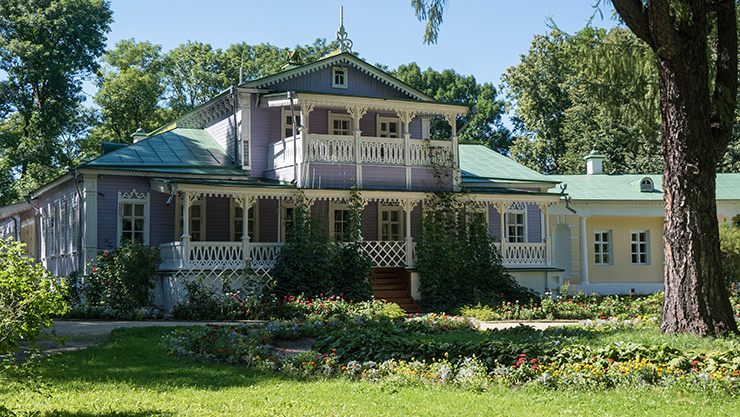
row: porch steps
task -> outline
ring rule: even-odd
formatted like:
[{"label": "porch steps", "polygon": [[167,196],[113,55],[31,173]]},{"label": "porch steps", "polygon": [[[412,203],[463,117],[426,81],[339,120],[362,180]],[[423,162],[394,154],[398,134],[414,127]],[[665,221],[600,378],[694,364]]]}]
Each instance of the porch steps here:
[{"label": "porch steps", "polygon": [[417,313],[421,312],[417,304],[411,296],[409,287],[410,283],[409,279],[409,275],[405,268],[373,268],[373,285],[374,295],[376,299],[383,299],[397,304],[408,313]]}]

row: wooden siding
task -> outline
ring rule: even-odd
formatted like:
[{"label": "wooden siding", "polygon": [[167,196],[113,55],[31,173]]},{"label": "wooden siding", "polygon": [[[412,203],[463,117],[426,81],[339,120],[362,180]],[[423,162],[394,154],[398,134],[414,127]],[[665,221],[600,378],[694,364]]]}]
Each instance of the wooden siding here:
[{"label": "wooden siding", "polygon": [[435,178],[435,169],[431,168],[411,168],[411,184],[412,190],[421,191],[452,190],[452,179],[451,175],[445,176],[443,175],[439,178]]},{"label": "wooden siding", "polygon": [[353,67],[348,67],[347,80],[347,88],[332,88],[332,68],[328,67],[320,70],[267,86],[270,90],[287,91],[293,90],[318,92],[349,95],[390,98],[411,98],[411,97],[392,87],[366,74],[359,71]]},{"label": "wooden siding", "polygon": [[229,198],[219,197],[206,197],[206,241],[232,241],[230,230],[230,202]]},{"label": "wooden siding", "polygon": [[[131,192],[133,188],[139,193],[150,193],[149,178],[140,177],[122,176],[101,176],[98,180],[98,248],[103,250],[115,248],[118,243],[117,229],[118,227],[118,192],[126,193]],[[150,238],[152,237],[152,227],[159,227],[155,223],[150,221]],[[152,208],[150,205],[150,215]],[[167,241],[171,241],[170,237]]]},{"label": "wooden siding", "polygon": [[488,211],[489,231],[490,235],[496,239],[496,241],[500,241],[503,237],[501,233],[502,233],[502,227],[501,223],[500,214],[493,205],[488,205]]},{"label": "wooden siding", "polygon": [[[421,206],[417,205],[414,209],[411,214],[411,235],[416,242],[421,238],[422,232],[422,211]],[[405,238],[405,224],[403,233]],[[404,214],[404,220],[405,218],[405,212]]]},{"label": "wooden siding", "polygon": [[252,168],[249,174],[254,177],[262,177],[267,166],[267,145],[281,138],[280,133],[281,119],[281,108],[262,108],[253,103],[251,118],[251,148]]},{"label": "wooden siding", "polygon": [[278,200],[274,199],[261,199],[259,202],[258,214],[259,218],[258,222],[260,242],[277,242],[278,224],[278,206],[279,208]]},{"label": "wooden siding", "polygon": [[406,187],[406,178],[405,180],[406,170],[404,167],[372,166],[363,166],[362,171],[362,188],[367,189],[386,190],[391,189],[404,190]]},{"label": "wooden siding", "polygon": [[[307,188],[340,189],[348,189],[355,184],[356,172],[356,167],[353,165],[344,165],[338,164],[334,165],[320,164],[310,164]],[[364,170],[363,172],[363,188],[364,186]]]},{"label": "wooden siding", "polygon": [[527,204],[527,243],[540,243],[543,241],[541,228],[542,222],[542,218],[540,210],[537,206],[532,204]]},{"label": "wooden siding", "polygon": [[362,220],[362,235],[364,240],[373,241],[378,239],[378,202],[369,202],[365,207],[363,211]]},{"label": "wooden siding", "polygon": [[228,114],[224,119],[217,120],[210,123],[205,126],[205,129],[228,154],[233,158],[235,157],[234,152],[234,118],[232,114]]},{"label": "wooden siding", "polygon": [[150,194],[150,237],[149,244],[152,246],[158,246],[163,243],[170,242],[178,239],[174,239],[176,226],[175,197],[174,197],[170,205],[165,204],[170,195],[166,193],[152,192]]}]

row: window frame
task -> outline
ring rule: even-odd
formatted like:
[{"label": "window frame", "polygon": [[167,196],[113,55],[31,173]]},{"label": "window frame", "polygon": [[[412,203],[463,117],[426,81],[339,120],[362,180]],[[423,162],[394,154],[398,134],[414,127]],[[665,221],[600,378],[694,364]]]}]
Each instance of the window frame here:
[{"label": "window frame", "polygon": [[[641,229],[639,230],[630,230],[630,258],[632,265],[650,265],[650,231],[647,229]],[[639,234],[644,234],[645,241],[640,241],[639,238]],[[639,245],[644,243],[644,251],[639,251]],[[640,262],[640,256],[644,256],[644,262]],[[638,249],[637,252],[634,251],[636,245],[638,245]],[[635,256],[638,256],[638,262],[635,262]],[[635,235],[638,235],[638,240],[635,240]]]},{"label": "window frame", "polygon": [[[237,238],[237,233],[241,234],[242,229],[237,230],[236,222],[242,220],[241,216],[236,216],[236,210],[242,207],[232,198],[230,198],[230,236],[233,242],[237,242],[241,241],[241,235]],[[250,242],[259,242],[259,211],[258,204],[259,200],[256,200],[250,207],[250,211],[252,212],[251,221],[253,225],[253,231],[249,236],[250,238]],[[250,221],[249,217],[250,217],[248,212],[248,222]]]},{"label": "window frame", "polygon": [[[345,234],[339,240],[337,237],[336,223],[335,214],[338,211],[346,212],[349,213],[350,209],[349,205],[344,203],[339,203],[331,202],[329,206],[329,235],[332,240],[342,242],[349,242],[349,235]],[[345,218],[341,221],[346,225],[348,222],[348,218]]]},{"label": "window frame", "polygon": [[280,231],[279,242],[284,243],[287,241],[287,233],[288,227],[287,228],[288,209],[292,210],[292,217],[291,221],[295,222],[296,205],[293,203],[282,201],[279,208],[280,212]]},{"label": "window frame", "polygon": [[[293,137],[292,130],[292,117],[290,109],[281,108],[281,139],[287,139]],[[295,117],[297,125],[296,128],[296,136],[300,134],[301,118],[300,111],[295,110]],[[290,127],[291,130],[289,136],[287,133],[287,129]],[[290,119],[291,123],[288,123],[288,119]]]},{"label": "window frame", "polygon": [[[404,232],[404,222],[405,222],[403,209],[397,206],[379,205],[378,208],[378,241],[401,241],[405,239]],[[388,239],[390,240],[383,239],[383,223],[384,225],[383,214],[385,212],[397,212],[399,217],[398,218],[398,224],[399,230],[398,235],[398,239]],[[389,216],[389,224],[393,224],[392,223]],[[388,235],[391,235],[390,231]]]},{"label": "window frame", "polygon": [[[332,88],[336,88],[347,89],[348,87],[348,72],[349,72],[347,67],[338,67],[334,66],[336,67],[332,67],[331,77],[332,84]],[[337,75],[341,72],[342,74],[342,83],[337,83]]]},{"label": "window frame", "polygon": [[[402,125],[400,118],[394,117],[382,116],[376,113],[376,137],[387,138],[403,138]],[[381,136],[381,123],[394,123],[397,125],[397,129],[396,136]]]},{"label": "window frame", "polygon": [[[613,234],[611,229],[595,229],[593,232],[594,246],[593,244],[594,265],[613,265],[613,249],[614,245],[613,238]],[[608,241],[605,242],[602,240],[604,235],[608,236]],[[595,239],[600,235],[600,240]],[[601,248],[597,251],[597,245]],[[607,250],[603,251],[605,245]],[[604,260],[604,256],[606,256],[606,263]]]},{"label": "window frame", "polygon": [[[142,215],[144,222],[142,234],[142,244],[149,245],[150,217],[150,193],[140,193],[135,190],[137,189],[133,189],[127,193],[118,192],[117,197],[117,245],[120,246],[123,242],[123,234],[124,204],[143,204],[143,215]],[[132,215],[132,218],[135,220],[137,216]],[[132,206],[132,213],[134,213]]]},{"label": "window frame", "polygon": [[[526,209],[510,209],[506,210],[504,218],[504,228],[506,235],[506,243],[527,243],[527,234],[528,230],[527,217],[527,213]],[[522,229],[521,241],[517,240],[511,241],[512,236],[509,229],[510,225],[509,216],[511,214],[518,215],[522,215],[522,223],[514,223],[514,227],[521,227]]]},{"label": "window frame", "polygon": [[[336,113],[329,110],[328,113],[328,129],[327,131],[329,135],[338,136],[352,136],[354,130],[352,117],[348,114],[344,113]],[[335,133],[334,126],[333,122],[336,120],[345,120],[349,122],[348,129],[349,133],[345,134]]]}]

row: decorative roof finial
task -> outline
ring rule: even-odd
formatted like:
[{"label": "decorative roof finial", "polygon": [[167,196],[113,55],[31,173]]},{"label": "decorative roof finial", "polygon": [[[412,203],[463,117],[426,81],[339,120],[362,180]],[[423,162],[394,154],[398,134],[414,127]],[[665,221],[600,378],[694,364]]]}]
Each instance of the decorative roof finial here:
[{"label": "decorative roof finial", "polygon": [[348,37],[348,35],[344,28],[343,23],[343,6],[340,5],[340,25],[338,30],[336,33],[336,39],[339,43],[340,52],[352,52],[353,43]]}]

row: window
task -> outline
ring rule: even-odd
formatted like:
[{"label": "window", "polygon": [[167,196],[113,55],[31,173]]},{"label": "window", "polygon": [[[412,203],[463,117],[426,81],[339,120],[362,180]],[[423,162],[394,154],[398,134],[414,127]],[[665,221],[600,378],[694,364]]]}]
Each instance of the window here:
[{"label": "window", "polygon": [[[282,133],[282,138],[289,138],[293,136],[293,118],[290,109],[282,109],[281,129]],[[295,112],[296,126],[296,135],[300,133],[300,113],[297,109]]]},{"label": "window", "polygon": [[643,265],[649,264],[649,231],[645,230],[639,231],[631,231],[631,247],[630,251],[632,264]]},{"label": "window", "polygon": [[149,193],[140,193],[133,189],[127,193],[118,192],[118,245],[125,241],[139,242],[147,245],[149,242]]},{"label": "window", "polygon": [[654,191],[654,187],[653,182],[650,178],[646,177],[641,180],[640,185],[640,191],[643,192],[652,192]]},{"label": "window", "polygon": [[67,235],[67,225],[69,221],[68,217],[67,202],[66,200],[60,200],[60,208],[59,223],[60,231],[59,254],[63,255],[69,253],[69,238]]},{"label": "window", "polygon": [[[237,202],[232,199],[231,204],[232,228],[231,233],[232,237],[232,241],[241,242],[243,230],[243,209]],[[247,232],[251,242],[259,241],[257,236],[258,230],[256,220],[257,204],[256,202],[249,208],[247,218],[248,219]]]},{"label": "window", "polygon": [[292,231],[293,226],[295,223],[296,213],[296,209],[294,205],[290,203],[282,203],[281,214],[282,223],[281,228],[281,241],[283,242],[287,241]]},{"label": "window", "polygon": [[337,67],[333,67],[332,74],[332,88],[347,88],[347,68]]},{"label": "window", "polygon": [[400,241],[402,238],[402,210],[397,207],[381,207],[379,209],[379,240],[384,241]]},{"label": "window", "polygon": [[334,135],[352,135],[352,119],[349,115],[345,114],[339,114],[333,113],[329,110],[329,134]]},{"label": "window", "polygon": [[611,239],[611,231],[601,230],[596,230],[594,237],[594,248],[595,264],[600,265],[608,265],[612,263],[611,256],[611,250],[612,246]]},{"label": "window", "polygon": [[387,117],[377,116],[376,128],[378,137],[393,138],[400,138],[400,120],[396,118],[391,118]]},{"label": "window", "polygon": [[345,242],[350,240],[349,217],[350,211],[348,206],[343,204],[332,204],[330,206],[330,228],[329,233],[335,240]]},{"label": "window", "polygon": [[[189,234],[191,238],[191,241],[204,241],[206,234],[206,208],[205,199],[201,197],[201,198],[190,204],[189,211],[189,217],[190,221],[189,226]],[[184,202],[178,199],[177,215],[178,217],[177,222],[176,239],[180,239],[183,233],[183,222]]]},{"label": "window", "polygon": [[525,222],[526,218],[524,209],[520,211],[506,211],[507,241],[511,243],[525,243],[525,238],[526,225]]}]

